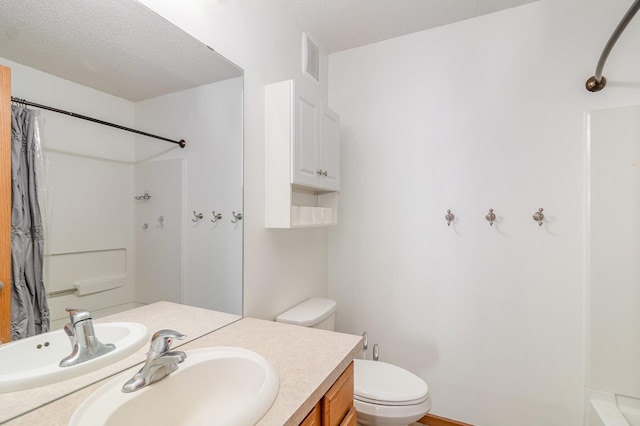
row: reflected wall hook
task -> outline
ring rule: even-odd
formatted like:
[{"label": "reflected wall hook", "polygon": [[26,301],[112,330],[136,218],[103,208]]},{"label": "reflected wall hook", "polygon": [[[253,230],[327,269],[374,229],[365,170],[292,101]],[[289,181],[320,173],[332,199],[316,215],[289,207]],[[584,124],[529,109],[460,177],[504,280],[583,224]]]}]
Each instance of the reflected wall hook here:
[{"label": "reflected wall hook", "polygon": [[544,217],[543,210],[543,208],[539,208],[537,212],[535,212],[532,216],[533,220],[534,220],[539,223],[537,224],[540,226],[542,226]]},{"label": "reflected wall hook", "polygon": [[217,213],[214,211],[212,211],[213,219],[209,220],[214,223],[215,223],[219,220],[222,219],[222,215],[221,213]]},{"label": "reflected wall hook", "polygon": [[137,200],[147,200],[151,198],[151,197],[146,190],[144,194],[145,195],[138,196],[134,196],[134,199]]},{"label": "reflected wall hook", "polygon": [[486,220],[489,221],[490,225],[491,227],[496,218],[496,216],[493,211],[493,209],[489,209],[489,213],[485,216]]},{"label": "reflected wall hook", "polygon": [[192,222],[197,222],[203,218],[203,214],[201,213],[196,213],[194,210],[193,213],[195,217],[196,218],[192,219]]},{"label": "reflected wall hook", "polygon": [[235,211],[233,211],[232,214],[234,218],[235,219],[231,220],[231,223],[235,223],[240,220],[242,220],[243,216],[242,213],[237,213],[237,215]]},{"label": "reflected wall hook", "polygon": [[455,216],[452,212],[451,214],[451,210],[447,210],[447,214],[445,216],[446,222],[447,220],[447,225],[450,226],[450,223],[454,220]]}]

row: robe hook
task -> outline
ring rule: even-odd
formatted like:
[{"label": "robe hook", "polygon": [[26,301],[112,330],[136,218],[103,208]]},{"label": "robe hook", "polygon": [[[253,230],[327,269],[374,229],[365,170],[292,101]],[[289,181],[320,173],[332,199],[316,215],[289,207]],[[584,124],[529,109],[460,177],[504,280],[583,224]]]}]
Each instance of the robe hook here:
[{"label": "robe hook", "polygon": [[454,220],[455,216],[451,211],[452,210],[447,210],[447,214],[445,216],[446,222],[447,220],[447,225],[450,226],[451,222]]},{"label": "robe hook", "polygon": [[237,215],[235,211],[233,211],[232,214],[234,218],[235,219],[231,220],[231,223],[235,223],[240,220],[242,220],[243,216],[242,213],[237,213]]},{"label": "robe hook", "polygon": [[489,221],[490,226],[492,226],[496,218],[496,216],[493,211],[490,207],[489,212],[485,217],[487,221]]},{"label": "robe hook", "polygon": [[537,212],[535,212],[532,216],[533,220],[534,220],[539,223],[537,224],[540,226],[542,226],[544,217],[543,210],[543,208],[539,208]]},{"label": "robe hook", "polygon": [[196,213],[196,211],[193,211],[193,213],[195,217],[196,218],[192,219],[192,222],[197,222],[202,219],[204,217],[202,213]]}]

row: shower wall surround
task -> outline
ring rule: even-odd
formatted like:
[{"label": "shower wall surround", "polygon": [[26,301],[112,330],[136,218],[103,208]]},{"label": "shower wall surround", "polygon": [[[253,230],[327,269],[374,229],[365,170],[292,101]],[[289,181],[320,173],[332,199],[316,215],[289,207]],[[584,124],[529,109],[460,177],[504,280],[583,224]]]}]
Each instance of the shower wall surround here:
[{"label": "shower wall surround", "polygon": [[587,249],[587,320],[586,387],[593,390],[612,393],[640,399],[640,366],[637,361],[640,357],[640,310],[638,306],[640,299],[640,286],[637,281],[640,271],[640,193],[640,107],[627,107],[590,112],[588,119],[589,144],[588,158]]}]

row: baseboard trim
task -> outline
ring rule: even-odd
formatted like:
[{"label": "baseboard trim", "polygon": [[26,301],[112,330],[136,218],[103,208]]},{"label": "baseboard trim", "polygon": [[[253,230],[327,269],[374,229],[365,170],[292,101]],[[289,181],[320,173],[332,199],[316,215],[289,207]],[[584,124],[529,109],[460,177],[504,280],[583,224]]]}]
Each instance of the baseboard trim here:
[{"label": "baseboard trim", "polygon": [[417,422],[429,426],[472,426],[472,425],[454,420],[449,419],[441,417],[431,414],[427,414]]}]

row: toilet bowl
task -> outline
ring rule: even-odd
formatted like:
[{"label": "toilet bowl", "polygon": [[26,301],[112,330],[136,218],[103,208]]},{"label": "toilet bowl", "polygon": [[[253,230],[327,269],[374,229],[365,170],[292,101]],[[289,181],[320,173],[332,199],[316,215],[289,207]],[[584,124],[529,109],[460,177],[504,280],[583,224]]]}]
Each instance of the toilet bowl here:
[{"label": "toilet bowl", "polygon": [[358,425],[406,425],[421,419],[431,408],[431,400],[427,384],[419,377],[408,371],[397,366],[380,361],[354,359],[354,405],[356,409]]},{"label": "toilet bowl", "polygon": [[[411,424],[421,418],[431,409],[431,400],[427,384],[418,376],[400,367],[380,361],[354,359],[354,404],[357,414],[357,423],[361,425],[376,425],[395,426]],[[312,298],[277,316],[275,321],[285,323],[329,330],[334,330],[336,303],[332,299]]]}]

